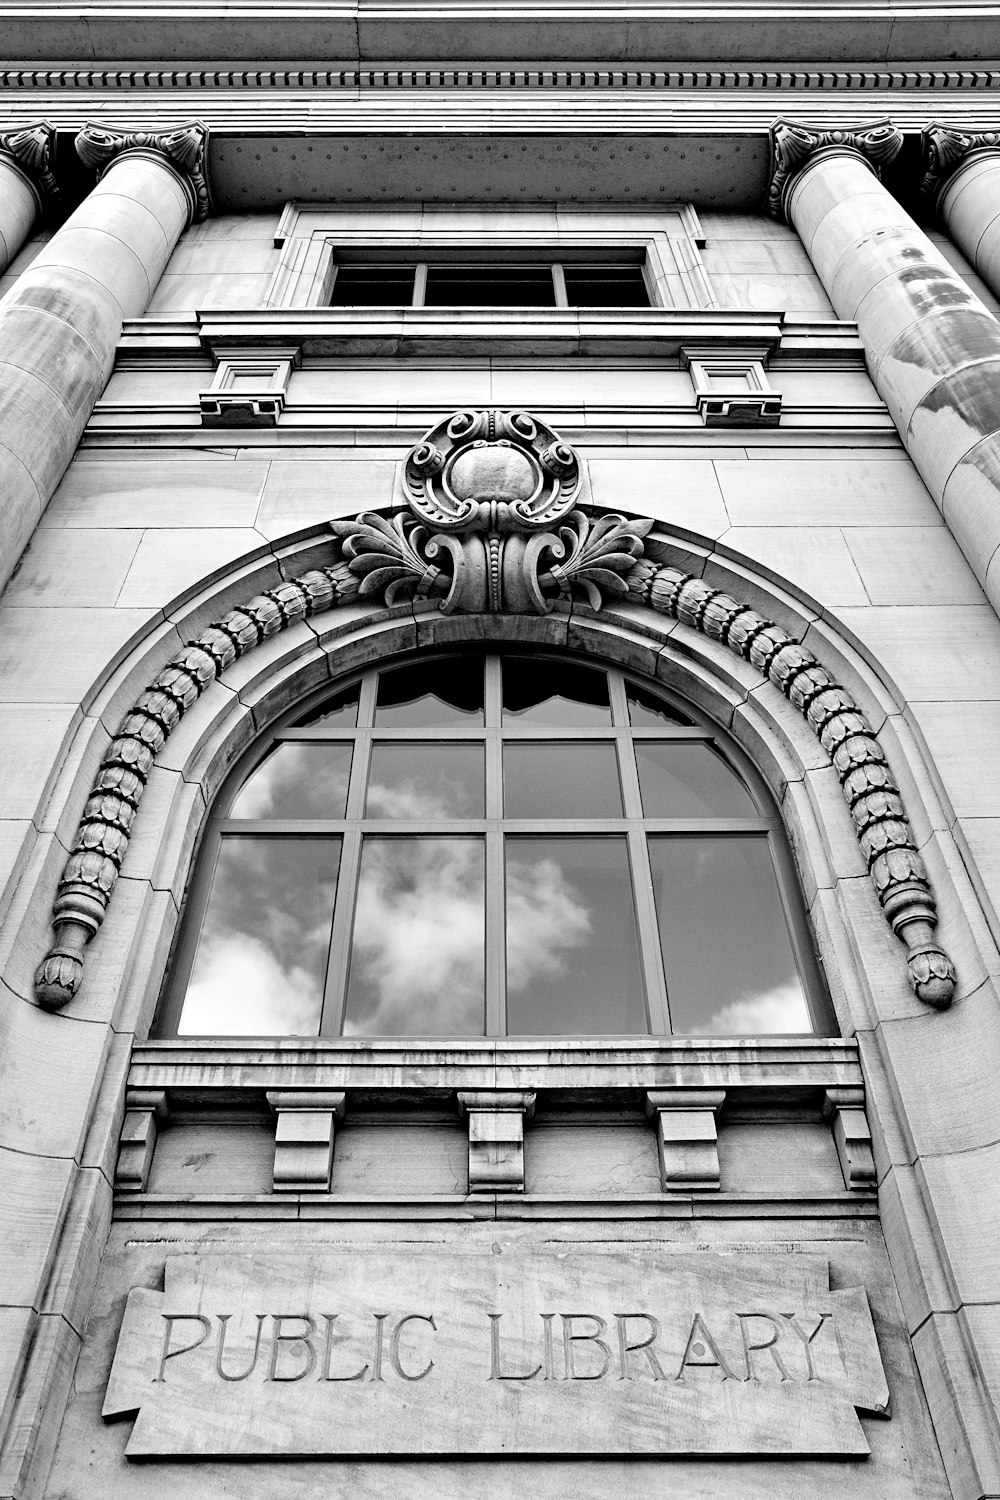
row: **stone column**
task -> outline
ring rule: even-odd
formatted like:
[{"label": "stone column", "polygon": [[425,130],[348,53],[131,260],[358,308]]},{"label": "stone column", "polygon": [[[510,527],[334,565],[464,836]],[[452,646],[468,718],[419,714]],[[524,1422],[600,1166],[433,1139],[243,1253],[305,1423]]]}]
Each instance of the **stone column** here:
[{"label": "stone column", "polygon": [[80,159],[100,172],[99,183],[0,302],[0,494],[0,587],[6,581],[73,454],[96,401],[110,374],[124,319],[141,316],[183,229],[209,209],[204,167],[207,131],[197,123],[167,134],[119,133],[88,125],[76,139]]},{"label": "stone column", "polygon": [[58,191],[52,168],[54,129],[46,121],[36,125],[0,133],[0,273],[6,270],[31,233],[44,208],[56,204]]},{"label": "stone column", "polygon": [[1000,614],[1000,561],[995,556],[1000,539],[1000,324],[877,179],[879,168],[897,154],[903,137],[887,122],[859,131],[819,131],[781,120],[772,130],[774,163],[770,209],[796,228],[840,318],[857,322],[872,379],[889,410],[914,463],[995,608]]},{"label": "stone column", "polygon": [[1000,295],[1000,132],[961,132],[939,125],[931,125],[922,133],[926,170],[921,190],[922,199],[940,219],[949,236],[994,292]]}]

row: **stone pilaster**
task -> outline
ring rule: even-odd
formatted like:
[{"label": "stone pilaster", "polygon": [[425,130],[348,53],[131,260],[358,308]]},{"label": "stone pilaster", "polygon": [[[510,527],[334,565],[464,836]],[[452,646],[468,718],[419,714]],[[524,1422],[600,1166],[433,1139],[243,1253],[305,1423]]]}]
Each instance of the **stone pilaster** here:
[{"label": "stone pilaster", "polygon": [[939,125],[930,125],[922,134],[926,170],[921,190],[923,200],[937,216],[950,237],[994,292],[1000,294],[1000,131],[965,132]]},{"label": "stone pilaster", "polygon": [[46,121],[36,125],[0,132],[0,272],[4,271],[24,244],[44,210],[58,202],[58,190],[52,167],[54,129]]},{"label": "stone pilaster", "polygon": [[994,606],[1000,613],[1000,563],[995,556],[1000,540],[1000,409],[995,398],[1000,371],[1000,324],[879,181],[876,171],[898,151],[902,138],[887,122],[861,131],[815,131],[782,120],[772,130],[774,162],[770,204],[795,227],[840,318],[857,322],[872,379],[886,404],[915,465]]},{"label": "stone pilaster", "polygon": [[208,211],[204,165],[207,131],[199,124],[161,135],[116,133],[88,125],[76,142],[81,159],[102,172],[97,185],[0,302],[0,485],[5,501],[0,518],[0,584],[6,581],[74,452],[94,406],[110,374],[123,320],[142,315],[181,233],[194,218]]}]

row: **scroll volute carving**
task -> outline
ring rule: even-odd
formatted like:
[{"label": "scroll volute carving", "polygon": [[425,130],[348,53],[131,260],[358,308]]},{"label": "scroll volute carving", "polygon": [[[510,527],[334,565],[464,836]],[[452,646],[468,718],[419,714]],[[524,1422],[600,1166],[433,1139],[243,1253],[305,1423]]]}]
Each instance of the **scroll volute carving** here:
[{"label": "scroll volute carving", "polygon": [[626,576],[643,553],[642,540],[653,524],[608,514],[595,519],[578,507],[583,483],[575,451],[544,423],[524,411],[461,411],[435,426],[409,454],[403,471],[407,509],[388,520],[369,512],[354,521],[333,522],[348,567],[360,580],[360,594],[386,599],[437,597],[442,613],[548,613],[555,601],[580,597],[599,610],[606,596],[628,594]]}]

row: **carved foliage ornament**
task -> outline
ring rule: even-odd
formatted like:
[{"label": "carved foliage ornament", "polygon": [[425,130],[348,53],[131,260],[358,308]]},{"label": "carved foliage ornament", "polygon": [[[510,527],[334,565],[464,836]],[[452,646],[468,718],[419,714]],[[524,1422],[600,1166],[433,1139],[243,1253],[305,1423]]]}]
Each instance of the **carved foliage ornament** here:
[{"label": "carved foliage ornament", "polygon": [[45,206],[55,207],[59,199],[59,189],[53,170],[54,127],[48,121],[42,121],[37,124],[0,133],[0,153],[9,155],[38,191]]},{"label": "carved foliage ornament", "polygon": [[960,131],[943,125],[933,124],[922,130],[921,137],[925,167],[919,195],[921,203],[930,208],[952,174],[971,152],[982,150],[1000,151],[1000,131]]},{"label": "carved foliage ornament", "polygon": [[359,578],[361,597],[381,597],[391,604],[401,597],[439,597],[443,613],[546,613],[557,598],[583,597],[598,610],[604,595],[627,595],[626,575],[642,552],[642,540],[653,524],[610,514],[594,520],[577,507],[582,477],[575,453],[548,425],[522,411],[462,411],[436,426],[408,456],[403,476],[409,509],[388,520],[370,512],[355,520],[332,523],[352,572]]},{"label": "carved foliage ornament", "polygon": [[909,979],[920,1000],[939,1009],[950,1004],[956,986],[953,965],[934,937],[937,917],[934,895],[884,753],[860,708],[808,649],[756,611],[694,577],[645,557],[643,541],[654,523],[613,514],[594,516],[577,505],[582,482],[576,455],[547,425],[522,412],[462,412],[441,423],[411,452],[405,467],[406,507],[389,517],[372,512],[330,525],[335,537],[331,564],[281,584],[229,612],[175,655],[125,716],[98,771],[53,903],[55,942],[36,973],[36,999],[48,1009],[65,1007],[79,988],[86,945],[100,928],[128,846],[130,833],[155,758],[185,713],[234,662],[289,625],[359,598],[384,606],[404,600],[435,602],[442,611],[540,613],[577,600],[598,611],[607,596],[626,597],[704,634],[750,662],[791,701],[815,733],[837,770],[876,893],[888,921],[908,950]]},{"label": "carved foliage ornament", "polygon": [[192,222],[199,222],[207,217],[211,209],[211,196],[207,173],[207,150],[209,131],[203,123],[195,121],[170,131],[154,132],[125,132],[108,128],[98,123],[88,123],[78,135],[75,142],[77,154],[84,165],[95,171],[99,180],[111,164],[120,156],[131,151],[148,151],[164,156],[188,187],[192,197]]},{"label": "carved foliage ornament", "polygon": [[773,218],[785,218],[785,196],[792,179],[819,150],[838,147],[850,150],[863,158],[876,176],[880,177],[881,169],[895,158],[904,143],[901,131],[888,119],[860,129],[820,130],[788,119],[780,119],[771,127],[771,178],[767,207]]}]

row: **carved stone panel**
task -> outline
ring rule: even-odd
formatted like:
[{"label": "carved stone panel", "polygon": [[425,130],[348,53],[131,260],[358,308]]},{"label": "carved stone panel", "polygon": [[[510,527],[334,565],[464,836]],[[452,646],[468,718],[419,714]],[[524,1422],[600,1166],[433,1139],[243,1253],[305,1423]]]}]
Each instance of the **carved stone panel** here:
[{"label": "carved stone panel", "polygon": [[128,1457],[553,1454],[866,1456],[870,1449],[857,1412],[887,1416],[888,1393],[865,1290],[857,1287],[832,1291],[825,1257],[672,1252],[661,1246],[619,1248],[470,1249],[412,1246],[366,1252],[180,1255],[167,1258],[164,1291],[132,1289],[103,1406],[106,1420],[138,1414],[126,1451]]}]

